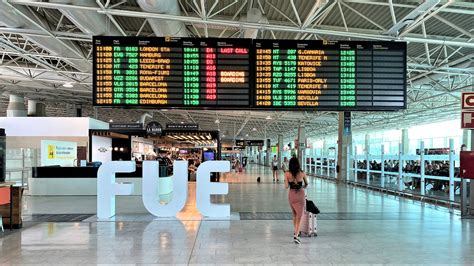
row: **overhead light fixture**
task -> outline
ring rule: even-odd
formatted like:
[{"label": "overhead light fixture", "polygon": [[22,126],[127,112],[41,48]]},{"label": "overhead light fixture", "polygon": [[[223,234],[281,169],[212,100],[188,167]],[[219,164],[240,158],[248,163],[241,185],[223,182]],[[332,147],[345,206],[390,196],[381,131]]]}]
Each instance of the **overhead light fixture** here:
[{"label": "overhead light fixture", "polygon": [[217,119],[215,121],[216,124],[219,124],[221,122],[219,121],[221,120]]},{"label": "overhead light fixture", "polygon": [[183,120],[181,123],[182,124],[184,124]]},{"label": "overhead light fixture", "polygon": [[113,123],[114,122],[112,118],[111,120],[110,118],[109,123]]},{"label": "overhead light fixture", "polygon": [[244,135],[247,137],[250,135],[248,134]]},{"label": "overhead light fixture", "polygon": [[257,131],[257,129],[255,128],[253,128],[252,131]]},{"label": "overhead light fixture", "polygon": [[69,83],[66,83],[62,86],[68,88],[72,88],[75,86],[73,84],[68,82]]},{"label": "overhead light fixture", "polygon": [[272,118],[272,117],[268,115],[266,118],[266,120],[271,120]]},{"label": "overhead light fixture", "polygon": [[244,140],[242,137],[240,140]]},{"label": "overhead light fixture", "polygon": [[225,134],[223,134],[222,137],[225,137]]}]

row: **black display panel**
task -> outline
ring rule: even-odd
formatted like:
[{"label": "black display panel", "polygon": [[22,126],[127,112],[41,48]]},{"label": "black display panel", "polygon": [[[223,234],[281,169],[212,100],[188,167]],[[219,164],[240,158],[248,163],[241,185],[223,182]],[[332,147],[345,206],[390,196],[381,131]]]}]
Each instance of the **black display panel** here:
[{"label": "black display panel", "polygon": [[94,37],[94,98],[94,106],[136,106],[160,108],[174,107],[189,108],[218,108],[222,106],[230,108],[247,108],[251,105],[250,90],[250,58],[251,40],[245,39],[216,39],[170,38],[116,37]]},{"label": "black display panel", "polygon": [[370,111],[406,109],[406,43],[398,42],[341,41],[337,42],[280,40],[220,39],[141,37],[105,37],[100,36],[93,39],[94,49],[93,106],[116,107],[214,109],[291,110],[317,111],[322,110],[345,111],[365,110]]},{"label": "black display panel", "polygon": [[277,40],[254,40],[255,70],[255,108],[292,110],[290,109],[335,110],[392,110],[406,108],[406,44],[398,42],[357,42],[343,41],[337,42]]}]

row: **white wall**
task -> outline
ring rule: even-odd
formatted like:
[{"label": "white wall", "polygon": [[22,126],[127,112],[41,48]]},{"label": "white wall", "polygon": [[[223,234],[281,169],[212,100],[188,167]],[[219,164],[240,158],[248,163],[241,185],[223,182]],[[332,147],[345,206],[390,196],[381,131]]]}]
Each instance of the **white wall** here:
[{"label": "white wall", "polygon": [[112,140],[111,138],[96,136],[92,136],[92,156],[91,161],[99,161],[103,163],[105,162],[112,161]]},{"label": "white wall", "polygon": [[75,117],[0,117],[0,128],[5,128],[6,134],[8,136],[40,136],[44,137],[51,136],[66,136],[70,137],[74,136],[77,137],[82,136],[87,137],[89,134],[89,129],[108,129],[108,123],[89,118]]}]

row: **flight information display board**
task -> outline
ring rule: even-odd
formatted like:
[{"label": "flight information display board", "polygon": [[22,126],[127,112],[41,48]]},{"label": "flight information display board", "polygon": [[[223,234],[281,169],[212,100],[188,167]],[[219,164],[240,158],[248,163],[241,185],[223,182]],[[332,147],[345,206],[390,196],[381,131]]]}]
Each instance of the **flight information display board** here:
[{"label": "flight information display board", "polygon": [[119,107],[218,109],[287,110],[317,111],[321,110],[344,111],[398,110],[406,108],[406,42],[336,41],[270,40],[199,38],[127,37],[116,37],[98,36],[93,39],[94,48],[93,106]]},{"label": "flight information display board", "polygon": [[389,110],[406,108],[406,44],[397,42],[340,42],[273,40],[254,40],[255,56],[255,108],[278,109],[349,110]]},{"label": "flight information display board", "polygon": [[223,106],[230,108],[246,108],[251,105],[250,90],[250,57],[251,39],[219,39],[171,38],[111,37],[94,37],[94,106],[135,106],[163,108],[170,107],[179,107],[216,108]]}]

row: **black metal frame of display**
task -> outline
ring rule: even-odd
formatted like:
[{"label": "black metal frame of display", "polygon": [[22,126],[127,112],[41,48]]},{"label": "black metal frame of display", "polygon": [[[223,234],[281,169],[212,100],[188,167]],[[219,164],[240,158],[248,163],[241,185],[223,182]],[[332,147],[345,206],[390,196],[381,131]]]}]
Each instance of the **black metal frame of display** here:
[{"label": "black metal frame of display", "polygon": [[[110,108],[115,108],[172,109],[222,110],[285,111],[397,111],[407,108],[407,90],[406,77],[407,55],[405,42],[363,41],[330,41],[330,42],[314,40],[309,41],[299,40],[263,40],[241,39],[195,38],[174,38],[152,37],[126,37],[104,36],[95,36],[93,39],[93,51],[94,55],[93,70],[93,105],[97,107]],[[248,104],[242,105],[215,105],[211,106],[195,105],[190,106],[181,104],[152,105],[130,104],[97,104],[97,86],[96,49],[98,43],[118,44],[123,45],[132,45],[152,43],[159,45],[171,43],[181,45],[186,42],[189,45],[201,45],[200,47],[210,44],[216,45],[220,41],[225,44],[246,46],[244,47],[249,49],[248,57],[250,62],[248,72]],[[313,48],[337,50],[338,45],[340,50],[342,45],[356,49],[364,49],[359,47],[378,46],[396,49],[403,52],[402,69],[403,67],[403,85],[399,84],[396,86],[403,87],[403,105],[395,106],[349,106],[345,107],[341,106],[315,106],[311,107],[301,106],[294,106],[290,107],[284,106],[256,106],[257,99],[256,86],[256,63],[257,57],[256,52],[257,46],[274,47],[301,49],[305,47]],[[379,84],[374,83],[374,79],[372,76],[372,102],[374,102],[373,85],[390,86],[390,82]],[[401,98],[401,90],[399,90],[396,98]],[[355,102],[357,105],[357,88],[355,88],[356,96]],[[389,80],[393,78],[382,78],[381,79]],[[372,70],[374,68],[372,58]],[[357,76],[354,81],[357,83]],[[332,95],[335,98],[340,96]],[[399,99],[397,102],[402,103]]]}]

